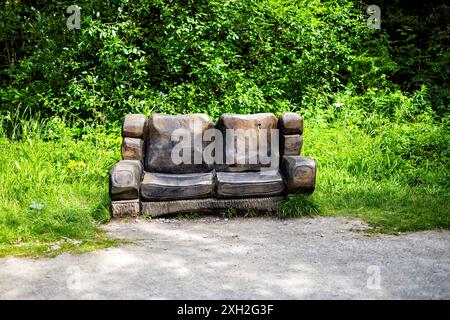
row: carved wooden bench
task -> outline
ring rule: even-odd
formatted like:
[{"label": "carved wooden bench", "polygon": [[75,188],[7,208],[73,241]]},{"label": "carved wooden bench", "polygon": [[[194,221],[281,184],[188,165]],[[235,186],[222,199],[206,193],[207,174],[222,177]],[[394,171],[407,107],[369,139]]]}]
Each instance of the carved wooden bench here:
[{"label": "carved wooden bench", "polygon": [[283,200],[288,194],[299,192],[312,192],[315,186],[316,168],[316,161],[312,158],[300,156],[302,146],[303,120],[301,116],[295,113],[283,113],[278,120],[271,112],[249,115],[225,114],[220,117],[216,127],[207,115],[202,114],[180,115],[167,115],[155,114],[148,118],[139,114],[130,114],[126,116],[123,125],[122,159],[110,170],[110,196],[112,201],[111,210],[114,217],[128,215],[148,214],[153,217],[173,213],[234,209],[239,210],[273,211],[279,201]]}]

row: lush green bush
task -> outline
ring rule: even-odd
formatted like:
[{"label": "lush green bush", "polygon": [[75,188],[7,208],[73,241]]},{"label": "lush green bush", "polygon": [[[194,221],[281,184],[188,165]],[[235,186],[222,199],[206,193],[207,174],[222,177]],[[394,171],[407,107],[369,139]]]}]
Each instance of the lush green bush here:
[{"label": "lush green bush", "polygon": [[424,84],[429,88],[432,107],[440,116],[449,115],[450,91],[448,84],[450,80],[450,53],[448,49],[450,45],[449,36],[450,26],[448,22],[450,18],[450,7],[446,1],[438,0],[421,1],[417,0],[394,0],[390,1],[372,1],[381,7],[382,15],[382,28],[386,30],[389,40],[386,47],[392,59],[396,64],[398,70],[389,78],[401,86],[402,90],[412,92],[420,89]]},{"label": "lush green bush", "polygon": [[82,30],[69,30],[66,26],[66,9],[73,1],[65,0],[56,2],[38,1],[31,5],[26,1],[7,0],[1,3],[0,25],[3,31],[0,37],[1,80],[0,93],[2,101],[1,114],[8,115],[16,113],[49,116],[55,115],[110,124],[129,112],[156,112],[175,113],[206,112],[215,117],[224,112],[241,112],[300,110],[314,101],[314,97],[328,94],[345,89],[353,94],[364,94],[369,90],[397,90],[391,79],[412,94],[427,87],[429,104],[438,118],[447,117],[449,108],[448,77],[448,25],[444,23],[450,9],[439,1],[433,1],[428,7],[421,2],[397,0],[389,4],[382,3],[382,31],[369,30],[366,25],[366,5],[350,0],[329,1],[283,0],[206,0],[202,1],[182,0],[111,0],[105,1],[89,0],[82,2]]},{"label": "lush green bush", "polygon": [[34,114],[71,116],[103,122],[118,120],[127,112],[156,112],[175,113],[206,112],[215,117],[224,112],[247,113],[265,111],[279,112],[290,109],[299,109],[309,92],[330,93],[351,82],[358,90],[385,83],[385,73],[395,68],[387,54],[384,35],[367,29],[363,10],[355,6],[353,1],[316,1],[268,0],[150,1],[112,0],[106,6],[98,1],[83,2],[81,30],[67,30],[64,13],[69,1],[37,8],[14,5],[15,1],[5,2],[11,14],[3,16],[5,29],[11,33],[25,32],[24,46],[33,50],[24,51],[18,63],[4,71],[5,79],[1,93],[4,110],[14,113],[17,109]]}]

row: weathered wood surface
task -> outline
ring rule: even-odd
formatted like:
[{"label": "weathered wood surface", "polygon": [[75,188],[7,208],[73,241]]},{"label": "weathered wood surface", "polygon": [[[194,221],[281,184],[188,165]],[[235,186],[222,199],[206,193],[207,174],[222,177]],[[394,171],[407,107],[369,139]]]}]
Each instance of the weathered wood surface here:
[{"label": "weathered wood surface", "polygon": [[121,151],[122,159],[125,160],[141,160],[143,159],[144,151],[144,142],[142,139],[138,138],[134,138],[124,137],[122,143],[121,147]]},{"label": "weathered wood surface", "polygon": [[122,137],[138,138],[142,138],[144,135],[146,125],[147,117],[141,114],[129,114],[125,116],[125,117],[122,129]]},{"label": "weathered wood surface", "polygon": [[111,206],[111,213],[112,217],[119,218],[117,217],[132,216],[138,216],[140,213],[140,201],[138,200],[123,200],[119,201],[112,201]]},{"label": "weathered wood surface", "polygon": [[[282,195],[285,189],[289,194],[300,191],[307,192],[314,190],[316,175],[316,161],[311,158],[299,156],[302,146],[303,118],[295,113],[283,113],[279,120],[271,113],[249,115],[224,114],[220,117],[217,127],[223,134],[224,162],[228,152],[236,153],[237,141],[228,151],[226,140],[226,129],[242,130],[253,129],[257,130],[267,129],[269,149],[270,149],[270,130],[280,128],[282,132],[280,139],[283,158],[279,161],[284,179],[277,170],[274,175],[270,175],[261,163],[252,164],[246,159],[246,164],[238,164],[236,159],[232,165],[197,163],[199,153],[202,160],[202,150],[211,143],[201,138],[206,131],[215,127],[208,115],[200,114],[172,116],[155,114],[149,120],[143,115],[130,114],[126,116],[123,127],[122,160],[110,170],[110,197],[114,201],[136,200],[128,203],[118,203],[114,210],[120,215],[120,210],[137,212],[136,202],[142,194],[144,202],[151,203],[170,204],[179,201],[200,201],[199,208],[210,203],[213,209],[218,208],[226,201],[250,200],[257,197]],[[185,129],[190,137],[191,145],[190,163],[175,164],[172,160],[172,150],[179,141],[172,141],[172,133],[178,129]],[[194,141],[201,141],[201,150],[195,150]],[[147,171],[141,188],[141,180],[144,175],[143,161]],[[244,157],[249,157],[247,148]],[[259,141],[259,133],[255,137]],[[248,142],[244,146],[248,148]],[[214,169],[219,172],[210,171]]]},{"label": "weathered wood surface", "polygon": [[303,132],[303,117],[296,113],[290,112],[286,112],[282,114],[281,115],[279,119],[279,128],[281,131],[280,135],[283,134],[302,134]]},{"label": "weathered wood surface", "polygon": [[211,198],[201,199],[183,200],[167,201],[147,202],[143,201],[141,204],[141,212],[148,214],[153,217],[155,217],[167,214],[190,212],[226,210],[232,208],[239,210],[271,211],[275,211],[278,203],[284,199],[283,195],[274,197],[249,198],[239,199],[221,199]]},{"label": "weathered wood surface", "polygon": [[141,162],[137,160],[121,160],[111,169],[110,174],[110,179],[109,190],[110,196],[112,200],[122,200],[139,199],[139,190],[142,173],[143,168]]},{"label": "weathered wood surface", "polygon": [[281,154],[284,155],[294,156],[298,156],[302,153],[301,152],[303,141],[303,136],[299,134],[295,135],[282,135],[281,142]]},{"label": "weathered wood surface", "polygon": [[[177,116],[155,114],[148,120],[148,129],[147,148],[145,160],[145,170],[151,172],[174,173],[183,173],[206,172],[213,169],[203,162],[203,149],[207,146],[208,142],[203,142],[203,135],[206,130],[214,128],[214,124],[208,116],[204,114],[178,115]],[[172,141],[172,133],[177,129],[185,129],[189,134],[191,142],[189,163],[174,164],[172,157],[172,150],[176,144],[182,142]],[[194,144],[195,140],[202,142],[197,146]],[[200,163],[195,163],[198,158],[200,159]]]},{"label": "weathered wood surface", "polygon": [[284,185],[282,177],[278,171],[271,171],[273,172],[264,171],[264,175],[262,172],[238,172],[234,173],[224,172],[216,172],[216,191],[215,193],[217,197],[226,198],[237,198],[261,196],[269,196],[278,195],[282,193],[284,189]]},{"label": "weathered wood surface", "polygon": [[300,191],[307,192],[311,192],[315,189],[316,169],[316,162],[313,158],[298,156],[282,156],[281,168],[286,179],[286,185],[288,193],[294,193]]},{"label": "weathered wood surface", "polygon": [[152,201],[159,200],[170,200],[181,199],[202,198],[212,196],[214,185],[214,175],[212,172],[206,173],[176,174],[152,173],[146,172],[143,180],[141,184],[141,199]]},{"label": "weathered wood surface", "polygon": [[[260,113],[258,114],[245,115],[235,114],[223,114],[219,119],[217,127],[222,133],[223,137],[224,157],[222,166],[215,166],[216,171],[230,171],[237,172],[239,171],[258,170],[262,167],[267,167],[271,164],[262,164],[258,153],[260,149],[260,145],[259,136],[262,129],[266,131],[267,137],[266,141],[267,145],[267,155],[271,155],[271,129],[277,129],[277,119],[273,113]],[[227,142],[227,130],[234,130],[235,135],[233,144]],[[245,146],[245,151],[237,152],[239,145]],[[253,156],[249,151],[252,142],[254,145],[253,149],[254,153]],[[234,162],[228,161],[226,159],[232,159],[234,154]],[[247,134],[239,134],[239,130]],[[278,156],[275,161],[279,161]],[[251,143],[248,139],[252,139]]]}]

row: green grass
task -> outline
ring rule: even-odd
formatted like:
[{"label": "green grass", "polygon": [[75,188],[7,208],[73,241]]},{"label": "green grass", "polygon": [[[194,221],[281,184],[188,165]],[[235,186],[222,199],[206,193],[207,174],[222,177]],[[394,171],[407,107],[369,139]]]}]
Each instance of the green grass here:
[{"label": "green grass", "polygon": [[[63,127],[56,137],[46,136],[40,132],[21,132],[26,136],[16,141],[11,141],[5,138],[0,139],[0,257],[11,254],[20,255],[32,255],[50,254],[54,251],[84,252],[88,250],[114,245],[116,241],[105,236],[98,224],[109,220],[109,201],[107,192],[108,170],[117,159],[120,142],[117,134],[107,135],[98,130],[74,136],[74,131]],[[60,248],[53,250],[55,241],[63,241]]]},{"label": "green grass", "polygon": [[175,216],[177,220],[193,220],[197,219],[201,217],[201,214],[196,212],[190,212],[188,213],[180,213]]},{"label": "green grass", "polygon": [[[434,229],[439,228],[450,229],[450,195],[449,138],[443,127],[430,124],[390,124],[368,133],[367,130],[352,126],[343,125],[309,125],[305,132],[306,154],[318,158],[318,167],[315,194],[307,201],[316,203],[322,215],[358,217],[375,227],[377,231],[390,233]],[[416,139],[411,144],[411,139]]]},{"label": "green grass", "polygon": [[123,243],[128,243],[128,241],[121,239],[114,239],[103,236],[98,236],[87,239],[84,239],[79,242],[70,242],[60,241],[49,243],[27,243],[11,245],[9,244],[4,244],[0,245],[0,258],[11,255],[22,257],[54,257],[65,252],[76,254],[86,253],[95,250],[111,247],[116,247]]},{"label": "green grass", "polygon": [[[329,124],[323,121],[306,121],[304,153],[318,159],[318,173],[315,193],[311,196],[297,195],[282,203],[278,211],[278,216],[283,218],[311,215],[359,217],[375,227],[375,231],[390,233],[441,228],[450,229],[450,200],[449,139],[444,127],[425,123],[391,124],[375,129],[336,122]],[[79,253],[116,245],[122,241],[108,238],[98,225],[109,220],[108,171],[120,157],[120,136],[118,128],[107,134],[107,129],[100,127],[94,129],[87,126],[83,130],[66,128],[63,122],[57,124],[45,125],[33,123],[23,126],[14,139],[0,138],[0,258],[7,255],[30,256],[53,256],[63,252]],[[231,209],[225,213],[227,217],[237,217],[237,212]],[[198,215],[179,215],[178,219],[191,219]],[[245,211],[244,216],[252,217],[259,214]]]},{"label": "green grass", "polygon": [[277,213],[278,217],[283,218],[290,218],[306,216],[311,216],[319,214],[321,211],[318,206],[317,202],[313,200],[313,199],[310,195],[300,194],[296,194],[285,200],[280,203],[277,208]]},{"label": "green grass", "polygon": [[[334,113],[330,115],[314,114],[310,121],[305,121],[304,146],[304,154],[316,158],[318,165],[315,193],[311,196],[297,195],[282,203],[278,209],[278,216],[283,217],[295,217],[307,215],[340,216],[357,217],[367,222],[374,227],[374,231],[390,233],[434,229],[450,229],[450,134],[445,124],[440,125],[425,117],[415,122],[388,122],[384,119],[372,115],[364,117],[358,109],[347,108],[338,115]],[[328,116],[332,117],[332,121],[323,121]]]}]

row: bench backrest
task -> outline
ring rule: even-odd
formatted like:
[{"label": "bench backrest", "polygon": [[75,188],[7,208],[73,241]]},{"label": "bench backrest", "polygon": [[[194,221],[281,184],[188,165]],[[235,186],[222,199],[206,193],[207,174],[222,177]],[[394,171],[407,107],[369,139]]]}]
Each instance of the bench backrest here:
[{"label": "bench backrest", "polygon": [[142,159],[146,171],[168,173],[184,173],[207,172],[213,169],[217,171],[258,171],[265,167],[278,166],[280,154],[299,155],[302,142],[303,121],[300,116],[294,113],[283,114],[278,120],[273,113],[260,113],[250,115],[224,114],[220,117],[216,126],[206,114],[170,115],[154,114],[148,118],[142,115],[126,115],[123,130],[122,159]]}]

